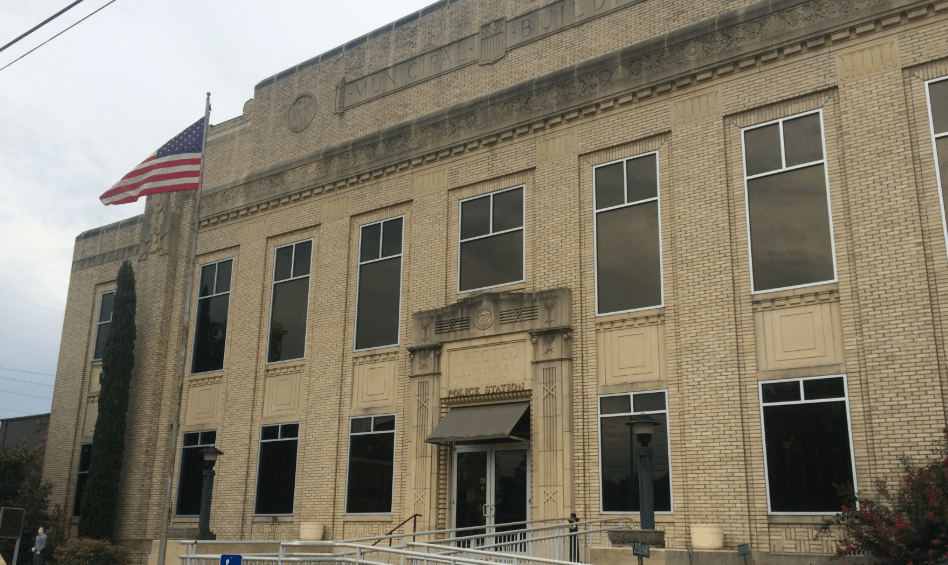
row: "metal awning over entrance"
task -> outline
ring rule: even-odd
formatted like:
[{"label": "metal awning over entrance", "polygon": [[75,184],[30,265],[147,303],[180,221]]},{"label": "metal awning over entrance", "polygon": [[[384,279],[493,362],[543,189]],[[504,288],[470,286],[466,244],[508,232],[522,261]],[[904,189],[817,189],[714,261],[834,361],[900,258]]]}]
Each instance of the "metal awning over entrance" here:
[{"label": "metal awning over entrance", "polygon": [[529,408],[529,402],[522,403],[500,404],[455,408],[449,411],[425,441],[429,443],[441,444],[456,442],[476,442],[501,439],[508,439],[525,441],[526,439],[512,435],[516,426]]}]

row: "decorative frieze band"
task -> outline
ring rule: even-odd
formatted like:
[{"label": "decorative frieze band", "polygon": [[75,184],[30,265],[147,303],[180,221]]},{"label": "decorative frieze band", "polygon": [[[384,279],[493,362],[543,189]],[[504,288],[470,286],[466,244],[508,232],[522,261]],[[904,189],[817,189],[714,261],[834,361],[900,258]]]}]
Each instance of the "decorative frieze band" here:
[{"label": "decorative frieze band", "polygon": [[752,301],[754,312],[779,309],[805,305],[833,302],[839,302],[839,290],[824,291],[785,297],[779,297]]},{"label": "decorative frieze band", "polygon": [[139,247],[139,243],[122,248],[98,254],[94,256],[77,260],[72,263],[72,272],[75,272],[106,264],[130,259],[138,255]]},{"label": "decorative frieze band", "polygon": [[217,374],[191,379],[188,380],[188,386],[191,387],[202,386],[206,385],[217,384],[222,381],[222,374]]},{"label": "decorative frieze band", "polygon": [[629,317],[616,320],[605,321],[597,323],[597,329],[600,331],[606,331],[626,327],[640,327],[664,324],[665,320],[665,316],[663,312],[636,316],[635,313],[629,314]]},{"label": "decorative frieze band", "polygon": [[378,353],[374,353],[355,356],[353,359],[354,364],[378,363],[397,359],[398,355],[398,351],[388,351],[390,352]]},{"label": "decorative frieze band", "polygon": [[292,364],[288,364],[271,367],[265,369],[265,376],[268,377],[279,375],[293,374],[302,372],[305,366],[305,363],[294,363]]},{"label": "decorative frieze band", "polygon": [[[688,88],[719,76],[729,75],[896,25],[908,17],[906,11],[919,10],[919,18],[936,12],[933,3],[902,0],[902,12],[874,14],[857,27],[853,27],[851,12],[889,4],[892,0],[809,0],[726,27],[712,21],[705,27],[715,30],[669,46],[664,37],[634,45],[616,54],[551,77],[517,86],[448,111],[448,116],[416,120],[411,128],[392,127],[390,137],[374,136],[321,151],[312,162],[209,193],[202,198],[202,208],[208,212],[201,225],[210,225],[333,191],[474,150],[484,148],[617,107]],[[806,35],[806,39],[786,37],[790,34]],[[698,103],[699,110],[705,101],[710,112],[711,99]],[[740,16],[731,14],[733,21],[740,21]],[[685,111],[681,119],[691,119]]]}]

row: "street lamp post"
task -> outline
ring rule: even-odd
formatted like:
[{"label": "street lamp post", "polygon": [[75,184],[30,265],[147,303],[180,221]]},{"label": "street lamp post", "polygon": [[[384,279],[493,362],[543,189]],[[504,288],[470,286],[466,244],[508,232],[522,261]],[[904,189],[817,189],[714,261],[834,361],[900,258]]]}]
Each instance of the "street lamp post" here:
[{"label": "street lamp post", "polygon": [[214,467],[217,459],[222,453],[221,451],[212,446],[201,450],[204,460],[203,483],[201,504],[199,522],[198,540],[215,540],[217,535],[210,531],[209,523],[210,519],[210,512],[215,474]]},{"label": "street lamp post", "polygon": [[[630,417],[630,421],[626,423],[630,428],[630,455],[635,452],[635,441],[637,440],[641,446],[638,450],[634,461],[630,461],[631,465],[637,465],[639,480],[638,488],[640,508],[640,528],[644,530],[655,530],[654,507],[654,492],[652,466],[653,456],[653,451],[649,446],[655,426],[661,425],[661,422],[648,416],[639,416],[637,417]],[[636,469],[632,468],[633,475]]]}]

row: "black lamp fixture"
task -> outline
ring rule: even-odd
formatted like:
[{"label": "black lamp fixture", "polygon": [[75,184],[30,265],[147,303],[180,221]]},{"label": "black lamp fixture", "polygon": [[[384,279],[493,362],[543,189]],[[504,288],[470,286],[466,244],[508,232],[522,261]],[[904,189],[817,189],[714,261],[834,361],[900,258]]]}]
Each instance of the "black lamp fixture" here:
[{"label": "black lamp fixture", "polygon": [[217,535],[210,531],[209,524],[214,478],[215,474],[214,467],[218,457],[224,453],[212,445],[200,451],[203,457],[204,463],[202,497],[200,510],[198,540],[215,540]]},{"label": "black lamp fixture", "polygon": [[[654,517],[654,491],[652,467],[653,451],[649,446],[655,427],[663,423],[649,416],[634,416],[626,423],[630,428],[630,456],[635,453],[634,461],[630,459],[630,466],[637,465],[638,469],[639,482],[638,486],[640,513],[640,528],[644,530],[654,530],[655,526]],[[641,447],[636,450],[634,444],[637,439]],[[634,476],[635,466],[631,470]]]}]

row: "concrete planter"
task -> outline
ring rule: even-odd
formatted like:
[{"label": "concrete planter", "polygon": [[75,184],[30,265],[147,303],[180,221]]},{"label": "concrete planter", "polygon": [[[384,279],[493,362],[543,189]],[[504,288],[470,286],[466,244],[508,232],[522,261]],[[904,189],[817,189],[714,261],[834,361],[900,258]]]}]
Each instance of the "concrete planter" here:
[{"label": "concrete planter", "polygon": [[694,549],[709,550],[723,549],[723,530],[722,526],[715,524],[692,524],[690,528],[692,546]]},{"label": "concrete planter", "polygon": [[608,537],[612,545],[618,547],[625,547],[632,546],[633,542],[645,543],[654,548],[665,548],[665,542],[664,537],[666,532],[658,530],[645,530],[628,527],[621,527],[608,530]]}]

